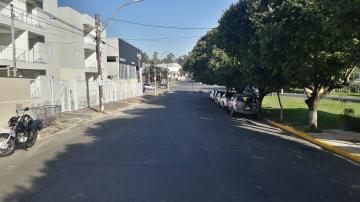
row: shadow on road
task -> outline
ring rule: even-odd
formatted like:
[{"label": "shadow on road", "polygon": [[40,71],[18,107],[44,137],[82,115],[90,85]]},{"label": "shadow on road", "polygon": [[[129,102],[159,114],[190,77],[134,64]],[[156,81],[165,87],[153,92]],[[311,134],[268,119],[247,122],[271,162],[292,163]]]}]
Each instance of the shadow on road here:
[{"label": "shadow on road", "polygon": [[147,101],[148,107],[138,108],[121,112],[116,116],[97,123],[83,132],[79,128],[71,132],[84,134],[78,137],[90,139],[83,143],[68,143],[61,152],[45,163],[38,176],[33,177],[30,183],[32,187],[18,186],[15,192],[8,194],[4,201],[267,201],[271,200],[280,201],[334,201],[359,201],[360,176],[358,167],[342,159],[292,140],[268,134],[272,133],[287,136],[272,127],[243,119],[232,119],[207,100],[206,95],[177,92]]}]

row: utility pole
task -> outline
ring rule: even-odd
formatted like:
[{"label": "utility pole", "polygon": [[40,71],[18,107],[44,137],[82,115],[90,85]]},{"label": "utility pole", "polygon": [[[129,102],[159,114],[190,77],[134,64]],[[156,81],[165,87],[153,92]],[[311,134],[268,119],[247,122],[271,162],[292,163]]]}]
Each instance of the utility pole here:
[{"label": "utility pole", "polygon": [[169,75],[170,71],[169,72],[168,62],[167,64],[167,90],[170,91],[170,79]]},{"label": "utility pole", "polygon": [[14,11],[13,4],[10,4],[11,12],[11,28],[12,44],[13,61],[13,77],[17,77],[17,73],[16,60],[16,50],[15,33],[15,16]]},{"label": "utility pole", "polygon": [[157,93],[157,86],[156,82],[157,78],[155,77],[157,77],[156,72],[156,62],[154,59],[154,76],[155,74],[154,79],[155,83],[154,84],[155,89],[154,92],[156,96]]},{"label": "utility pole", "polygon": [[100,112],[104,113],[105,109],[104,107],[103,88],[103,77],[101,63],[101,53],[100,49],[101,41],[101,31],[102,33],[101,27],[100,16],[99,14],[95,14],[95,20],[96,38],[95,36],[96,44],[96,54],[98,71],[99,89],[99,106]]},{"label": "utility pole", "polygon": [[139,83],[142,84],[143,82],[141,69],[142,61],[141,63],[142,58],[141,51],[140,54],[137,54],[138,59],[139,73]]}]

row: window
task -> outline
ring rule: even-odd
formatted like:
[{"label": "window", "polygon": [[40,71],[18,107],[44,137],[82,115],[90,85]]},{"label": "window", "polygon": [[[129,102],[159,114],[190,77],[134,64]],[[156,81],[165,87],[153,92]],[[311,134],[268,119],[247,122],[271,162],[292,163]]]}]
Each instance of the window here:
[{"label": "window", "polygon": [[107,58],[107,62],[116,62],[116,57],[114,56],[108,56]]}]

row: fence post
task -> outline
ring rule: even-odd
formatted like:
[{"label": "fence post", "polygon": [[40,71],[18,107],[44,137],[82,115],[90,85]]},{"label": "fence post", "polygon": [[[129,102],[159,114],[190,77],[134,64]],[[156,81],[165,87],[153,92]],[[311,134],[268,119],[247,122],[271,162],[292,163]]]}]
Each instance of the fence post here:
[{"label": "fence post", "polygon": [[118,80],[114,80],[113,82],[114,92],[114,102],[117,102],[118,101],[117,92],[117,82],[116,81]]},{"label": "fence post", "polygon": [[125,95],[124,99],[127,99],[127,92],[128,94],[127,85],[127,80],[125,83],[124,89]]},{"label": "fence post", "polygon": [[77,110],[79,109],[78,99],[77,90],[77,79],[74,79],[74,109]]},{"label": "fence post", "polygon": [[52,76],[50,80],[51,86],[51,105],[54,105],[54,77]]},{"label": "fence post", "polygon": [[68,97],[67,95],[68,99],[68,109],[71,113],[72,110],[71,101],[71,92],[69,83],[68,83],[67,87],[67,91]]}]

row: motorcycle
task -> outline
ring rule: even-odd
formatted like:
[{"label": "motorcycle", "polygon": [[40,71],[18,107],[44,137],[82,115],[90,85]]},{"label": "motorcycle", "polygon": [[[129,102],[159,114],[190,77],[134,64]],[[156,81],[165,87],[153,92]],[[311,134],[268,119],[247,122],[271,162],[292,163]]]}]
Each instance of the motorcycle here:
[{"label": "motorcycle", "polygon": [[31,109],[27,107],[24,110],[23,114],[20,117],[18,110],[16,110],[17,116],[11,117],[8,123],[10,130],[6,132],[0,132],[0,157],[5,157],[13,154],[17,145],[20,145],[26,148],[30,148],[36,143],[38,135],[38,131],[43,130],[43,125],[42,121],[38,120],[34,120],[31,116],[25,113]]}]

